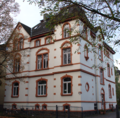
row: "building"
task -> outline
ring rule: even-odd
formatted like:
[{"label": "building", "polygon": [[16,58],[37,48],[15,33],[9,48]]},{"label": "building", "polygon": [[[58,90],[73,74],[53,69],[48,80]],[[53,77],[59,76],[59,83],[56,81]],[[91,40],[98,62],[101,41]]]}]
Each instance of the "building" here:
[{"label": "building", "polygon": [[[6,74],[5,76],[6,72],[5,73],[6,69],[4,67],[6,63],[5,62],[7,62],[3,60],[5,59],[5,45],[3,44],[1,45],[0,46],[0,64],[1,64],[3,65],[0,65],[0,109],[3,105],[4,103],[4,99],[5,85],[5,78]],[[4,61],[4,63],[2,63],[3,61]]]},{"label": "building", "polygon": [[[86,17],[84,12],[81,8],[77,7],[68,7],[65,13],[66,14],[72,13],[72,12],[76,13],[79,17],[72,17],[68,14],[67,18],[62,21],[52,29],[46,28],[46,23],[50,20],[45,18],[38,24],[32,28],[29,27],[19,22],[14,31],[18,33],[17,37],[14,35],[11,36],[9,42],[13,47],[14,57],[14,61],[12,73],[7,72],[6,81],[5,92],[4,105],[10,105],[14,108],[20,105],[27,105],[36,106],[36,110],[37,109],[42,106],[40,110],[44,109],[49,110],[48,106],[54,106],[56,105],[63,106],[66,110],[68,105],[73,106],[82,106],[84,111],[93,111],[103,109],[107,110],[116,105],[115,79],[113,63],[113,54],[115,54],[114,50],[104,42],[104,38],[102,34],[100,34],[100,29],[92,26]],[[72,43],[68,40],[72,38],[77,37],[79,43],[74,42]],[[92,46],[93,41],[97,46]],[[98,68],[92,68],[92,66],[96,66]],[[69,33],[70,30],[73,33]],[[75,53],[76,49],[78,51]],[[95,53],[94,51],[99,52]]]}]

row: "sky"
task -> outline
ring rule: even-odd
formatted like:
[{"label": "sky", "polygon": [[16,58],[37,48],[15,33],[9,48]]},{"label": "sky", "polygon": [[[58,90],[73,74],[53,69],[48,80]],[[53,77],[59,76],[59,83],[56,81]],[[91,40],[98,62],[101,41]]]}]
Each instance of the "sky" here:
[{"label": "sky", "polygon": [[[24,0],[26,1],[24,3],[23,0],[16,0],[16,2],[18,2],[20,6],[20,13],[16,16],[18,17],[14,17],[14,21],[17,23],[20,22],[30,27],[32,27],[39,23],[41,19],[42,21],[43,17],[42,15],[41,17],[40,10],[37,5],[32,4],[31,6],[27,1],[28,0]],[[116,52],[116,54],[114,56],[115,67],[116,65],[119,69],[120,71],[120,51],[119,51],[120,47],[119,49],[120,46],[119,45],[118,50],[119,52]],[[117,60],[119,61],[116,61]]]}]

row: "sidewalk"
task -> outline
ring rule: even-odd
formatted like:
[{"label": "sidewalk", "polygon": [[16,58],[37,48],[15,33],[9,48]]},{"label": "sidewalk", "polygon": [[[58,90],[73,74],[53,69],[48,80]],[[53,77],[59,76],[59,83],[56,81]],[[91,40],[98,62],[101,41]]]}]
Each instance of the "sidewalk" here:
[{"label": "sidewalk", "polygon": [[108,112],[104,115],[99,115],[101,114],[98,115],[87,117],[84,118],[116,118],[116,112],[115,111],[113,112]]}]

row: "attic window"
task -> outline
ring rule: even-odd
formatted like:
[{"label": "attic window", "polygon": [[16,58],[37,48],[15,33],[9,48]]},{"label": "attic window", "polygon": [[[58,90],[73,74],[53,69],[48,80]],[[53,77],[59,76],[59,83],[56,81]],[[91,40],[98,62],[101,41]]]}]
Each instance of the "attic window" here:
[{"label": "attic window", "polygon": [[36,29],[37,29],[38,26],[37,26],[35,27],[33,28]]},{"label": "attic window", "polygon": [[18,27],[18,30],[22,29],[21,28],[20,24]]}]

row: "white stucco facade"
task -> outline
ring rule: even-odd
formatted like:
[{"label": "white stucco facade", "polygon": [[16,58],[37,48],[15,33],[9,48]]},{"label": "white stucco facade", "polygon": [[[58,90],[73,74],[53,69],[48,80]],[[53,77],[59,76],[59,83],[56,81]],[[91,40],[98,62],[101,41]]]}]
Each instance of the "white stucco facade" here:
[{"label": "white stucco facade", "polygon": [[[87,40],[80,36],[78,36],[79,44],[69,43],[71,38],[70,37],[66,38],[62,38],[62,28],[65,23],[62,23],[54,28],[54,33],[51,35],[53,39],[52,43],[45,44],[45,40],[46,36],[40,36],[37,38],[32,39],[22,26],[19,31],[23,36],[24,42],[24,46],[22,50],[14,53],[21,53],[21,66],[25,67],[18,73],[14,75],[8,71],[6,78],[4,105],[10,105],[14,104],[18,105],[29,105],[34,106],[38,103],[41,107],[44,103],[48,106],[53,106],[57,105],[62,106],[65,104],[69,104],[71,106],[76,106],[83,107],[83,111],[95,111],[94,104],[97,103],[98,110],[100,110],[102,102],[101,97],[101,93],[104,94],[104,108],[108,110],[111,103],[115,108],[116,102],[115,77],[114,73],[113,60],[113,54],[108,50],[110,55],[109,58],[105,56],[103,50],[103,61],[100,61],[97,54],[93,52],[92,44],[90,43],[92,38],[90,34],[90,28],[87,27]],[[44,53],[48,53],[48,69],[37,70],[36,64],[37,62],[37,54],[41,54]],[[61,50],[62,50],[61,46],[67,43],[66,47],[71,47],[71,63],[67,65],[63,65],[62,62],[63,55]],[[46,96],[36,96],[37,85],[35,81],[44,79],[47,81]],[[62,82],[62,77],[71,77],[71,95],[62,95],[62,91],[61,87],[63,87]],[[83,29],[84,24],[82,21],[76,22],[76,20],[72,20],[70,21],[64,22],[70,24],[71,28],[75,26],[75,28],[71,35],[72,36],[78,35]],[[19,83],[19,95],[16,97],[12,96],[13,92],[12,83],[16,81],[20,82]],[[89,59],[86,60],[84,55],[85,55],[84,47],[86,44],[90,44],[88,54]],[[100,84],[100,67],[104,69],[104,84]],[[101,42],[98,41],[99,29],[94,40],[97,41],[95,51],[98,52],[98,44],[102,44],[103,38]],[[108,77],[107,70],[107,62],[110,66],[110,77]],[[40,39],[40,46],[35,47],[35,40]],[[109,83],[111,86],[111,97],[109,96],[109,92],[108,87]],[[14,38],[12,37],[10,41],[11,45]],[[97,66],[97,68],[92,68],[93,64]],[[89,87],[86,91],[86,82]],[[18,26],[21,24],[19,22]],[[75,53],[76,49],[78,51]],[[111,70],[112,72],[114,74],[111,74]],[[18,30],[17,28],[14,30]]]}]

